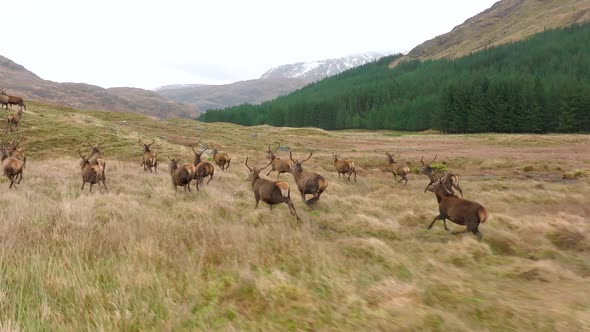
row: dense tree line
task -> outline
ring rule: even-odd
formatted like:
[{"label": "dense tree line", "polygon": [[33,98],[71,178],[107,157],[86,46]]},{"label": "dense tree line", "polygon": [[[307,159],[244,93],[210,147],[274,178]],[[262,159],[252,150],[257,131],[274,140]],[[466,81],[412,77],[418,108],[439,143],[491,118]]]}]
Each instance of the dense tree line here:
[{"label": "dense tree line", "polygon": [[309,85],[286,96],[258,105],[247,104],[220,110],[213,110],[201,115],[198,120],[209,122],[230,122],[245,125],[265,124],[297,127],[310,126],[328,129],[361,128],[372,129],[417,130],[433,129],[451,133],[480,132],[590,132],[590,23],[556,30],[548,30],[522,41],[480,51],[465,57],[453,60],[417,61],[404,62],[391,69],[387,67],[398,55],[385,58]]}]

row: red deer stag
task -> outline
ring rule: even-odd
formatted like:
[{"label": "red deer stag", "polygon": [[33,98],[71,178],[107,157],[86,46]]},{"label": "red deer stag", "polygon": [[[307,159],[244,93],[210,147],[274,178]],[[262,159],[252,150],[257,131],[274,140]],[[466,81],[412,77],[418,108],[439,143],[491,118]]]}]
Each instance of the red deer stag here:
[{"label": "red deer stag", "polygon": [[158,162],[157,157],[157,153],[152,152],[150,149],[151,145],[153,145],[154,143],[153,139],[152,142],[148,144],[143,143],[141,139],[137,142],[142,148],[143,146],[143,156],[142,163],[143,164],[139,165],[144,167],[144,171],[148,171],[152,172],[152,167],[154,170],[156,174],[157,172],[157,168]]},{"label": "red deer stag", "polygon": [[7,177],[10,181],[9,189],[15,186],[15,182],[20,185],[22,178],[22,173],[24,169],[25,164],[25,160],[21,160],[18,156],[10,156],[10,147],[3,147],[0,153],[0,159],[2,163],[3,169],[3,175]]},{"label": "red deer stag", "polygon": [[[436,160],[437,156],[436,154],[434,158],[429,164],[425,164],[423,160],[423,155],[420,160],[422,164],[421,173],[425,175],[431,180],[423,192],[426,192],[429,186],[440,178],[446,174],[439,175],[437,171],[430,166]],[[459,185],[459,177],[451,173],[448,173],[447,179],[445,185],[450,191],[454,193],[453,188],[455,188],[460,194],[463,198],[463,192]]]},{"label": "red deer stag", "polygon": [[[23,171],[25,170],[27,160],[26,159],[26,155],[23,149],[22,149],[18,147],[22,141],[18,140],[20,141],[12,141],[7,148],[7,151],[10,157],[14,157],[22,161],[23,161]],[[20,172],[18,176],[18,178],[17,185],[22,180],[22,176],[23,172],[21,172]]]},{"label": "red deer stag", "polygon": [[394,179],[397,180],[397,176],[399,176],[402,178],[397,182],[401,183],[403,180],[405,185],[407,185],[408,180],[406,175],[410,173],[410,168],[405,163],[401,164],[398,164],[394,159],[394,154],[391,154],[387,152],[385,152],[388,162],[391,167],[392,172],[394,176]]},{"label": "red deer stag", "polygon": [[2,106],[6,105],[6,109],[8,109],[8,105],[10,105],[12,109],[12,104],[13,105],[19,105],[21,111],[24,107],[25,112],[26,110],[26,104],[25,106],[24,101],[21,97],[15,96],[7,95],[6,90],[6,88],[2,88],[4,89],[0,89],[0,95],[5,96],[0,98],[0,103],[2,103]]},{"label": "red deer stag", "polygon": [[16,115],[9,115],[7,118],[7,122],[6,133],[11,132],[13,132],[13,126],[16,127],[16,131],[18,131],[18,127],[21,120],[22,119],[23,111],[21,108],[17,113]]},{"label": "red deer stag", "polygon": [[169,165],[171,178],[173,186],[176,192],[178,186],[184,187],[184,191],[191,192],[190,186],[190,182],[194,179],[195,173],[195,166],[191,164],[185,164],[178,166],[179,159],[167,157],[171,161]]},{"label": "red deer stag", "polygon": [[348,175],[348,180],[350,183],[350,178],[353,173],[354,175],[354,181],[357,182],[356,175],[356,171],[354,163],[350,160],[343,160],[337,159],[342,155],[340,154],[336,154],[332,153],[334,161],[334,165],[338,173],[339,179],[341,174],[345,175],[342,177],[345,177],[347,173]]},{"label": "red deer stag", "polygon": [[466,230],[455,232],[451,234],[458,234],[468,232],[472,232],[479,240],[483,239],[481,233],[478,229],[479,225],[487,220],[489,215],[486,209],[478,203],[457,197],[452,193],[446,185],[448,176],[449,178],[450,174],[446,174],[435,182],[431,183],[427,189],[435,194],[439,205],[439,213],[429,225],[427,229],[431,229],[435,221],[443,219],[444,229],[449,232],[446,222],[446,218],[457,224],[466,226]]},{"label": "red deer stag", "polygon": [[2,88],[1,90],[0,88],[0,100],[1,108],[7,110],[8,108],[10,98],[9,97],[5,92],[6,88]]},{"label": "red deer stag", "polygon": [[[290,158],[293,163],[291,167],[291,171],[303,200],[307,205],[311,205],[320,199],[320,195],[325,191],[328,185],[328,181],[323,177],[316,173],[304,172],[302,166],[303,163],[311,158],[313,152],[305,159],[301,161],[294,160],[292,156],[292,152],[290,152]],[[305,195],[307,194],[311,194],[314,196],[310,200],[306,200]]]},{"label": "red deer stag", "polygon": [[206,161],[201,161],[201,156],[208,148],[205,144],[205,148],[198,153],[192,145],[191,148],[194,153],[195,157],[194,161],[195,171],[196,188],[199,192],[199,184],[203,183],[204,178],[209,177],[207,184],[213,179],[214,173],[214,166],[210,163]]},{"label": "red deer stag", "polygon": [[218,152],[218,149],[211,144],[210,144],[212,151],[213,158],[216,164],[224,171],[229,167],[231,159],[227,153],[222,153]]},{"label": "red deer stag", "polygon": [[255,209],[258,207],[260,200],[270,205],[271,210],[273,205],[281,203],[286,203],[288,206],[291,214],[299,221],[300,219],[291,200],[289,184],[283,181],[271,181],[266,179],[262,179],[259,175],[260,172],[272,164],[272,161],[263,168],[259,169],[255,167],[251,168],[248,164],[248,156],[244,164],[249,170],[249,177],[248,179],[251,183],[256,202]]},{"label": "red deer stag", "polygon": [[101,184],[108,193],[108,188],[106,184],[105,169],[106,171],[106,163],[97,164],[93,164],[89,161],[89,157],[84,157],[79,149],[78,153],[81,159],[80,163],[81,175],[83,183],[81,189],[82,191],[86,183],[90,183],[90,187],[89,191],[92,192],[93,184],[98,184],[99,188],[101,188]]},{"label": "red deer stag", "polygon": [[277,147],[274,151],[271,149],[270,145],[268,146],[267,157],[271,162],[271,168],[266,175],[268,176],[271,172],[276,171],[278,174],[276,179],[279,179],[281,173],[289,173],[292,162],[289,160],[284,160],[280,158],[275,155],[280,147],[280,142]]}]

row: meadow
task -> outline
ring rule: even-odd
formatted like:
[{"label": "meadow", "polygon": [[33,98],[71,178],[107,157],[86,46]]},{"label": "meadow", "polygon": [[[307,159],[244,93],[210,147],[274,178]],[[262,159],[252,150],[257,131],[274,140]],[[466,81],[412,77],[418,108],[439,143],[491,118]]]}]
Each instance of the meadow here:
[{"label": "meadow", "polygon": [[[20,138],[29,156],[22,183],[9,191],[6,179],[0,181],[0,331],[177,331],[181,330],[264,331],[580,331],[590,329],[590,205],[590,135],[510,135],[506,134],[448,135],[383,131],[335,131],[212,124],[176,119],[163,121],[129,113],[92,112],[30,102],[19,133],[4,139]],[[479,243],[472,234],[449,235],[438,221],[430,231],[425,228],[439,211],[433,193],[423,193],[428,180],[424,175],[410,174],[407,186],[397,183],[387,168],[384,151],[390,151],[416,171],[421,156],[430,161],[436,154],[459,177],[466,198],[486,206],[491,216],[480,228],[484,239]],[[265,148],[279,142],[301,159],[312,149],[315,153],[303,168],[323,174],[329,181],[328,189],[312,209],[303,204],[290,174],[280,176],[291,184],[292,200],[304,222],[299,226],[283,203],[270,210],[263,202],[256,211],[244,161],[247,155],[256,166],[266,166]],[[217,145],[232,156],[231,166],[224,172],[216,168],[213,182],[192,193],[175,192],[171,184],[166,155],[179,157],[185,163],[194,159],[189,146],[200,141]],[[102,142],[110,193],[81,191],[77,149],[89,150],[88,138],[93,143]],[[332,166],[331,152],[343,152],[342,157],[353,159],[358,169],[358,184],[339,180]],[[140,166],[142,151],[136,141],[156,139],[153,150],[159,153],[160,173],[146,174]],[[278,151],[279,157],[288,158],[287,151]],[[454,231],[462,228],[449,222]]]}]

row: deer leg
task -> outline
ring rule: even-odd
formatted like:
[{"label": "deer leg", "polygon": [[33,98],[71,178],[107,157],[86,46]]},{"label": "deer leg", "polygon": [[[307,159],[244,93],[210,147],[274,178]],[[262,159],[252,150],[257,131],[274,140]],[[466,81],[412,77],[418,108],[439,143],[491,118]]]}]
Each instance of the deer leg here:
[{"label": "deer leg", "polygon": [[20,181],[21,183],[23,177],[22,174],[22,169],[17,176],[18,176],[18,182],[16,183],[20,184]]},{"label": "deer leg", "polygon": [[94,183],[90,182],[90,193],[92,193],[93,184]]},{"label": "deer leg", "polygon": [[286,202],[286,203],[289,207],[290,213],[294,216],[295,216],[298,221],[300,221],[300,219],[295,209],[294,205],[290,199],[290,197]]},{"label": "deer leg", "polygon": [[354,181],[356,184],[357,180],[357,175],[355,170],[354,172]]},{"label": "deer leg", "polygon": [[442,216],[441,215],[437,215],[430,224],[427,228],[427,229],[431,229],[432,228],[434,223],[435,223],[435,221],[439,220],[444,220],[447,218],[443,219],[442,218]]},{"label": "deer leg", "polygon": [[211,174],[209,179],[207,183],[208,186],[209,182],[213,179],[213,175],[215,174]]},{"label": "deer leg", "polygon": [[83,183],[81,189],[82,190],[83,190],[86,182],[83,181]]},{"label": "deer leg", "polygon": [[255,198],[256,204],[255,203],[255,208],[256,210],[259,204],[260,198],[260,196],[256,194],[255,194]]},{"label": "deer leg", "polygon": [[447,225],[446,221],[446,217],[444,220],[443,218],[443,223],[445,231],[450,232],[450,230]]},{"label": "deer leg", "polygon": [[305,199],[305,194],[303,190],[300,190],[300,193],[303,201],[307,204],[306,197]]}]

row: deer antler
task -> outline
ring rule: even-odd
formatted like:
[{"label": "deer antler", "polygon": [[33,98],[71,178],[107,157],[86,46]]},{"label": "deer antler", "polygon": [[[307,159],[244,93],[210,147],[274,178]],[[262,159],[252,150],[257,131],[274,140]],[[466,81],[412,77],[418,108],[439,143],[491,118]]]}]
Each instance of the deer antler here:
[{"label": "deer antler", "polygon": [[277,147],[274,151],[273,153],[276,153],[280,147],[281,146],[280,143],[280,141]]},{"label": "deer antler", "polygon": [[309,156],[305,159],[300,162],[302,163],[310,159],[313,153],[313,151],[311,151]]},{"label": "deer antler", "polygon": [[437,153],[434,158],[429,164],[431,164],[436,160],[437,156]]},{"label": "deer antler", "polygon": [[272,164],[272,161],[270,162],[264,167],[259,171],[261,171],[265,169]]},{"label": "deer antler", "polygon": [[290,155],[289,153],[290,158],[293,163],[296,163],[297,161],[293,159],[292,155],[292,151],[290,151]]},{"label": "deer antler", "polygon": [[249,157],[247,157],[245,161],[245,165],[251,172],[252,170],[253,169],[248,166],[248,161]]},{"label": "deer antler", "polygon": [[77,151],[79,155],[81,158],[82,159],[86,159],[86,157],[84,157],[81,153],[81,149],[77,149],[79,150]]}]

